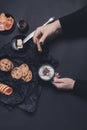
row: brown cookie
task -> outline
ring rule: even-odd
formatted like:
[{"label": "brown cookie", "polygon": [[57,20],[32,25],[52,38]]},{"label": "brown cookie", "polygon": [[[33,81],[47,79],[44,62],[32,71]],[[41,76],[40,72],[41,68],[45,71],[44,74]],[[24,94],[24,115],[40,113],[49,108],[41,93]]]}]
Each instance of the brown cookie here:
[{"label": "brown cookie", "polygon": [[24,77],[28,74],[29,70],[29,66],[27,64],[23,64],[19,66],[22,72],[22,77]]},{"label": "brown cookie", "polygon": [[13,78],[19,80],[17,79],[21,79],[22,75],[22,72],[20,68],[19,67],[15,67],[11,72],[12,79]]},{"label": "brown cookie", "polygon": [[0,62],[0,70],[3,71],[7,72],[12,70],[14,66],[13,64],[9,59],[5,58],[3,59],[1,59]]},{"label": "brown cookie", "polygon": [[0,93],[7,95],[11,95],[13,93],[13,89],[9,86],[5,84],[1,83],[0,84]]},{"label": "brown cookie", "polygon": [[22,79],[23,81],[28,82],[32,80],[32,72],[29,70],[27,75],[24,77],[22,77]]}]

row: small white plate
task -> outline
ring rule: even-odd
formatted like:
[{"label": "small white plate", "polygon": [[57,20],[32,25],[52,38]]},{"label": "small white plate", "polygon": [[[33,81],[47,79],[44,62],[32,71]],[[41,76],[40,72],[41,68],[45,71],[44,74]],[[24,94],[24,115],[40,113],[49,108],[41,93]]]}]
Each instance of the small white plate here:
[{"label": "small white plate", "polygon": [[54,75],[55,72],[53,67],[50,65],[42,65],[39,69],[38,73],[40,78],[45,81],[48,81],[52,79]]}]

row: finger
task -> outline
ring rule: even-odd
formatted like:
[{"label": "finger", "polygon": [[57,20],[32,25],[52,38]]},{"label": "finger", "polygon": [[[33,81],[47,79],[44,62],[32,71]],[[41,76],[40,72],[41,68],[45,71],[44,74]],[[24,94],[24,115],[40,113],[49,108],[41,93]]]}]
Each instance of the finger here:
[{"label": "finger", "polygon": [[55,75],[55,77],[59,78],[60,76],[60,74],[56,72]]},{"label": "finger", "polygon": [[33,36],[33,41],[36,45],[38,39],[34,37]]},{"label": "finger", "polygon": [[40,39],[39,43],[40,41],[40,43],[44,43],[47,37],[48,36],[44,33]]},{"label": "finger", "polygon": [[35,33],[33,37],[33,42],[36,43],[37,42],[37,38],[35,37]]},{"label": "finger", "polygon": [[64,83],[64,79],[62,78],[57,78],[57,82],[60,83]]},{"label": "finger", "polygon": [[57,72],[55,72],[55,75],[59,75],[59,73]]},{"label": "finger", "polygon": [[54,82],[59,83],[64,83],[64,79],[63,78],[59,78],[59,76],[55,76],[53,79]]},{"label": "finger", "polygon": [[[37,38],[35,33],[34,35],[33,38],[33,42],[36,43],[37,43],[38,40],[39,42],[38,36]],[[38,32],[34,32],[36,33]],[[38,35],[39,34],[37,34],[37,35]]]},{"label": "finger", "polygon": [[39,41],[42,35],[42,32],[38,29],[37,29],[34,34],[33,38],[33,42],[36,43]]},{"label": "finger", "polygon": [[58,83],[52,82],[52,84],[56,87],[60,89],[64,89],[65,88],[65,84],[63,83]]},{"label": "finger", "polygon": [[40,38],[41,34],[42,36],[42,32],[39,28],[37,31],[36,29],[35,36],[36,38]]},{"label": "finger", "polygon": [[53,78],[53,82],[56,82],[54,83],[58,82],[58,78],[56,76]]}]

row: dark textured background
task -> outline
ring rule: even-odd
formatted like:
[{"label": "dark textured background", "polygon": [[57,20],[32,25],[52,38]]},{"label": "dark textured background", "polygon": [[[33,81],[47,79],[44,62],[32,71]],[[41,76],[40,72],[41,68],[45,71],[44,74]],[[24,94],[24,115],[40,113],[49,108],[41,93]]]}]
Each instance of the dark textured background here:
[{"label": "dark textured background", "polygon": [[[87,101],[79,96],[76,96],[68,92],[60,92],[55,89],[48,86],[42,89],[42,93],[39,102],[37,111],[33,114],[29,114],[22,111],[18,109],[15,109],[11,111],[9,111],[4,107],[0,106],[0,130],[86,130],[87,128]],[[35,0],[5,0],[1,0],[0,3],[0,12],[6,12],[11,13],[14,17],[16,22],[20,20],[20,19],[24,19],[28,21],[30,26],[30,30],[28,33],[30,32],[38,26],[43,24],[48,18],[52,16],[59,17],[63,16],[72,12],[78,9],[86,4],[87,2],[86,0],[43,0],[45,1],[39,0],[35,1]],[[63,78],[65,76],[74,78],[87,79],[87,38],[85,37],[78,37],[76,38],[65,38],[57,39],[54,41],[50,41],[49,45],[50,53],[53,57],[54,57],[59,61],[59,65],[58,70]],[[16,35],[17,34],[19,34],[17,28],[17,26],[12,34],[8,35],[0,35],[0,46],[2,46],[10,41],[12,37]]]}]

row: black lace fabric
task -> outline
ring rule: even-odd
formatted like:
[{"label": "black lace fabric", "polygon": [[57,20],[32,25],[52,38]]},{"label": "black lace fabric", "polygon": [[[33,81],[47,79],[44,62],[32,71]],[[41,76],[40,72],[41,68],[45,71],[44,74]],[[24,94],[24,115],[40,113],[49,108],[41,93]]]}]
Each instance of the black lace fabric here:
[{"label": "black lace fabric", "polygon": [[4,83],[12,87],[13,89],[13,93],[11,95],[7,96],[3,94],[0,93],[0,100],[4,105],[12,107],[12,108],[17,107],[18,107],[23,110],[29,112],[34,112],[37,108],[38,101],[41,93],[41,87],[44,85],[40,80],[38,76],[38,69],[41,65],[46,64],[51,64],[55,69],[58,64],[50,55],[49,57],[49,51],[46,45],[43,46],[43,51],[41,53],[37,51],[37,47],[33,44],[32,40],[24,46],[24,49],[17,51],[13,50],[10,42],[2,47],[0,50],[0,59],[7,58],[11,60],[14,64],[15,68],[23,63],[24,63],[28,64],[30,69],[31,69],[33,76],[32,80],[31,81],[27,83],[21,80],[16,80],[11,77],[11,73],[9,72],[4,72],[0,71],[0,82]]}]

